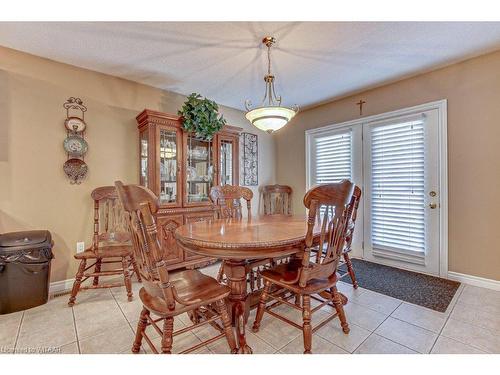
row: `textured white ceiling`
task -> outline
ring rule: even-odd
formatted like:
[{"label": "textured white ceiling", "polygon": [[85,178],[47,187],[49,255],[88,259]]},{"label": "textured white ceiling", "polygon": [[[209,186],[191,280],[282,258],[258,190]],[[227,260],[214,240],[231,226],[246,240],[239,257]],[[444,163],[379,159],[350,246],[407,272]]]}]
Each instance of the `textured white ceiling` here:
[{"label": "textured white ceiling", "polygon": [[198,92],[228,106],[243,109],[244,100],[248,98],[258,104],[264,93],[263,77],[266,69],[266,53],[260,42],[264,35],[273,35],[278,39],[273,54],[273,71],[276,76],[277,94],[283,96],[284,105],[296,104],[305,107],[447,64],[455,62],[500,48],[500,23],[445,22],[437,23],[402,22],[243,22],[152,22],[148,23],[122,22],[21,23],[1,22],[0,27],[0,45],[81,67],[117,76],[183,94]]}]

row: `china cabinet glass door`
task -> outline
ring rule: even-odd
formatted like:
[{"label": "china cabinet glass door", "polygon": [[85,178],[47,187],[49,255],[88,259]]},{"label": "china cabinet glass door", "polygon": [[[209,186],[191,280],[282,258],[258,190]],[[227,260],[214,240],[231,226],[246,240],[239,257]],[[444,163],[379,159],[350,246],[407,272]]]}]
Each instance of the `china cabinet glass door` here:
[{"label": "china cabinet glass door", "polygon": [[140,133],[140,184],[145,187],[150,188],[149,184],[148,173],[148,132],[147,128]]},{"label": "china cabinet glass door", "polygon": [[233,146],[233,142],[226,140],[221,140],[220,145],[220,184],[223,185],[233,184],[233,157],[234,153]]},{"label": "china cabinet glass door", "polygon": [[210,190],[214,183],[215,179],[214,162],[213,141],[208,141],[202,140],[190,135],[186,135],[186,172],[186,182],[185,201],[187,205],[198,205],[205,202],[208,203]]},{"label": "china cabinet glass door", "polygon": [[237,159],[238,137],[222,135],[218,137],[219,161],[219,185],[239,185],[238,165],[239,161]]},{"label": "china cabinet glass door", "polygon": [[180,138],[178,129],[173,128],[159,127],[158,142],[159,172],[158,176],[159,186],[159,194],[160,204],[165,205],[175,205],[179,202],[180,194],[180,189],[178,171],[179,173],[180,146],[179,142]]}]

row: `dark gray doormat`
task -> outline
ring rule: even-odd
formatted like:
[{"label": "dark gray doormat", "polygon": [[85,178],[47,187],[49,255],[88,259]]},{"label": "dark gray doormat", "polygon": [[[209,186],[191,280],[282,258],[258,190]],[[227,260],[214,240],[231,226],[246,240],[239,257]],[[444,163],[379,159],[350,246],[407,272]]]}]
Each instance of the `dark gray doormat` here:
[{"label": "dark gray doormat", "polygon": [[[461,284],[458,282],[387,266],[374,263],[358,259],[351,259],[359,286],[373,291],[441,312],[445,312],[455,293]],[[345,264],[339,267],[340,274],[347,272]],[[346,276],[341,280],[352,284],[350,277]]]}]

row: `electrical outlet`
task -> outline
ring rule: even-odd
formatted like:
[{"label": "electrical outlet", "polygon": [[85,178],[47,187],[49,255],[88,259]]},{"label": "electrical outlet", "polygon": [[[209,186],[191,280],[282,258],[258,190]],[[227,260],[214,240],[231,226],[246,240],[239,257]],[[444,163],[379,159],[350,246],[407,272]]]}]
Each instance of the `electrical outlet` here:
[{"label": "electrical outlet", "polygon": [[84,252],[85,250],[85,243],[83,242],[77,242],[76,247],[76,252],[79,253]]}]

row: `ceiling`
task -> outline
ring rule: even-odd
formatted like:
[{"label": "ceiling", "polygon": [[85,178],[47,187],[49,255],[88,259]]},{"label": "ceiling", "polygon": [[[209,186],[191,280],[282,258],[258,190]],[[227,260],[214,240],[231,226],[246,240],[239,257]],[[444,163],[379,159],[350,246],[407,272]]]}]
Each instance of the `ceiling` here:
[{"label": "ceiling", "polygon": [[500,48],[500,22],[483,23],[465,22],[146,22],[17,22],[0,22],[0,45],[58,61],[143,83],[183,94],[198,92],[226,106],[243,109],[245,98],[259,104],[264,94],[264,76],[266,69],[266,54],[261,42],[262,36],[271,35],[278,39],[272,54],[272,70],[276,77],[276,93],[283,96],[284,105],[297,104],[303,108],[452,63]]}]

